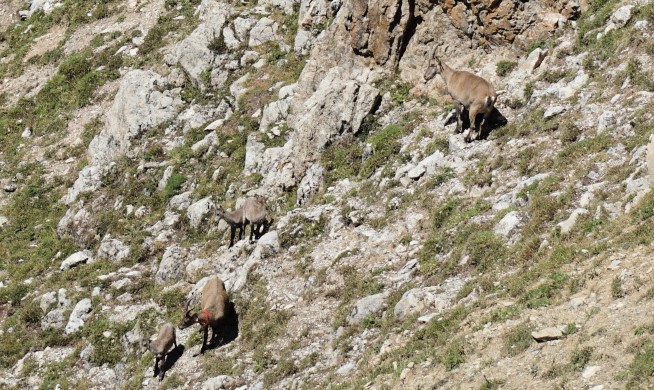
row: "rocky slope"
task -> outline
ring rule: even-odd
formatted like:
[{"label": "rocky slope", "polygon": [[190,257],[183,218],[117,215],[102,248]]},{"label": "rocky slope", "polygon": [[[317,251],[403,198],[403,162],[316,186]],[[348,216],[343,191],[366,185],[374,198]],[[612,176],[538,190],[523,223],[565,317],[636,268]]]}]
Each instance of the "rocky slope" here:
[{"label": "rocky slope", "polygon": [[[113,0],[103,1],[35,0],[0,4],[1,145],[0,155],[0,383],[7,388],[291,388],[463,388],[481,389],[650,387],[654,370],[654,325],[649,317],[653,308],[654,147],[648,147],[654,125],[654,83],[652,79],[654,6],[648,1],[476,1],[462,2],[271,0],[232,3],[213,0]],[[179,347],[168,359],[165,380],[153,378],[153,354],[140,352],[139,339],[153,335],[163,322],[179,323],[187,298],[195,304],[206,277],[216,274],[225,281],[237,313],[221,334],[221,343],[197,357],[202,338],[193,327],[177,332]],[[485,138],[469,144],[453,130],[452,104],[441,77],[425,83],[426,54],[433,49],[452,66],[480,74],[502,91]],[[215,206],[236,207],[251,194],[265,195],[274,220],[268,232],[253,244],[243,240],[228,249],[228,226],[214,217]]]}]

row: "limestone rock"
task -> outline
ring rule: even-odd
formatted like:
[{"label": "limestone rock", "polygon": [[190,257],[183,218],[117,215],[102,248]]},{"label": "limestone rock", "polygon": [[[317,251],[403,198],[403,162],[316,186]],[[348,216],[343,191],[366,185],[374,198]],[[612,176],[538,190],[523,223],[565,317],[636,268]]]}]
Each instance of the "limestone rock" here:
[{"label": "limestone rock", "polygon": [[361,299],[356,302],[352,312],[348,315],[347,320],[349,325],[361,323],[366,318],[379,312],[385,307],[385,302],[386,294],[382,293],[368,296]]},{"label": "limestone rock", "polygon": [[[280,249],[280,245],[278,232],[274,230],[269,232],[268,232],[259,238],[257,245],[258,249],[260,246],[262,253],[262,257],[264,257],[278,253]],[[257,250],[255,247],[255,251]]]},{"label": "limestone rock", "polygon": [[90,142],[89,151],[92,157],[92,165],[101,166],[114,159],[120,154],[134,156],[134,152],[131,148],[132,141],[143,134],[146,130],[162,123],[167,120],[173,119],[182,103],[181,98],[170,91],[161,92],[158,87],[164,85],[165,81],[160,75],[148,70],[141,70],[135,69],[126,74],[121,81],[120,86],[113,103],[104,118],[104,125],[102,131]]},{"label": "limestone rock", "polygon": [[303,204],[308,201],[311,196],[315,193],[318,192],[322,183],[324,170],[322,166],[316,163],[311,166],[307,171],[306,174],[301,181],[298,187],[297,194],[297,204],[299,205]]},{"label": "limestone rock", "polygon": [[116,239],[112,239],[109,235],[105,235],[96,254],[96,258],[104,258],[108,259],[113,262],[119,262],[124,259],[128,257],[130,253],[130,247],[125,244],[120,240]]},{"label": "limestone rock", "polygon": [[520,69],[527,72],[531,73],[537,68],[538,68],[548,53],[547,49],[536,48],[530,53],[525,61],[520,63]]},{"label": "limestone rock", "polygon": [[574,210],[568,219],[559,223],[557,226],[559,226],[562,234],[566,234],[570,232],[575,224],[579,216],[583,215],[588,214],[588,209],[579,208]]},{"label": "limestone rock", "polygon": [[91,301],[88,297],[78,302],[75,306],[70,316],[64,332],[66,334],[70,334],[76,332],[81,329],[84,325],[84,321],[88,318],[92,309]]},{"label": "limestone rock", "polygon": [[275,21],[267,17],[262,17],[250,31],[250,35],[248,45],[252,47],[258,46],[270,41],[275,41],[279,39],[277,35],[277,31],[279,28],[279,24]]},{"label": "limestone rock", "polygon": [[183,210],[188,209],[192,202],[192,191],[186,191],[186,192],[174,196],[170,199],[169,203],[169,207],[173,209],[179,210]]},{"label": "limestone rock", "polygon": [[219,375],[219,376],[206,380],[202,385],[201,390],[218,390],[228,388],[231,386],[234,381],[232,378],[226,375]]},{"label": "limestone rock", "polygon": [[434,286],[411,289],[405,293],[395,307],[394,311],[396,318],[402,318],[415,313],[421,313],[428,310],[433,313],[437,314],[445,310],[450,307],[451,301],[459,290],[463,287],[464,281],[458,278],[450,278],[444,282],[441,286]]},{"label": "limestone rock", "polygon": [[555,327],[550,327],[537,331],[533,331],[531,334],[532,336],[537,342],[541,342],[555,340],[562,338],[563,334],[561,330]]},{"label": "limestone rock", "polygon": [[649,182],[650,188],[654,189],[654,136],[650,136],[650,140],[647,148],[647,152],[646,159],[647,169],[649,173]]},{"label": "limestone rock", "polygon": [[77,252],[71,255],[64,260],[60,266],[60,270],[63,271],[76,266],[82,263],[88,263],[93,262],[93,258],[91,253],[88,249],[83,251]]},{"label": "limestone rock", "polygon": [[163,59],[170,65],[174,65],[179,64],[185,71],[195,82],[199,82],[200,74],[213,65],[214,58],[214,54],[208,47],[213,41],[215,37],[219,37],[224,26],[231,16],[233,12],[231,6],[225,3],[204,0],[198,8],[200,23],[196,29],[187,37],[181,41],[175,44],[171,52]]},{"label": "limestone rock", "polygon": [[560,114],[566,111],[566,107],[559,105],[554,105],[556,106],[551,106],[547,108],[543,116],[544,120]]},{"label": "limestone rock", "polygon": [[179,245],[174,245],[166,249],[164,253],[155,276],[155,284],[161,284],[173,281],[177,281],[182,279],[184,275],[185,265],[185,254],[183,249]]},{"label": "limestone rock", "polygon": [[378,104],[380,97],[378,89],[370,85],[361,83],[355,80],[345,80],[338,69],[332,69],[322,81],[313,95],[304,102],[302,109],[289,119],[289,125],[296,130],[294,134],[294,155],[299,166],[306,161],[315,160],[324,147],[338,135],[345,133],[357,133],[363,120]]},{"label": "limestone rock", "polygon": [[497,224],[494,229],[495,234],[501,235],[508,238],[515,229],[519,227],[522,222],[521,214],[517,211],[511,211],[502,218]]},{"label": "limestone rock", "polygon": [[631,20],[632,14],[631,12],[634,7],[633,5],[624,5],[616,10],[611,16],[610,19],[617,27],[623,27]]},{"label": "limestone rock", "polygon": [[197,228],[201,224],[203,220],[215,207],[215,206],[210,197],[206,197],[192,204],[188,208],[187,213],[190,223],[191,227]]}]

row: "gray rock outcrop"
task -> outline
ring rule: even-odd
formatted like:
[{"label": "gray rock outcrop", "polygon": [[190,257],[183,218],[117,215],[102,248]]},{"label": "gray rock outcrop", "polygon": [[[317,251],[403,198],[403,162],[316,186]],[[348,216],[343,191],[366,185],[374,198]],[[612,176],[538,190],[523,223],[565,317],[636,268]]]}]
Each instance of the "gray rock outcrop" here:
[{"label": "gray rock outcrop", "polygon": [[82,329],[84,325],[84,321],[88,318],[92,309],[92,304],[90,298],[85,298],[78,302],[75,306],[70,316],[64,332],[66,334],[70,334]]}]

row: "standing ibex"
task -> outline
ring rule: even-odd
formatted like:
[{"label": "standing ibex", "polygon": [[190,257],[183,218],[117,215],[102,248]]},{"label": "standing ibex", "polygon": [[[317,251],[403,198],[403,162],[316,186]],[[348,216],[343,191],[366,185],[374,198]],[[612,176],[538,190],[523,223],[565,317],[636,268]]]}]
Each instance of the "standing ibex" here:
[{"label": "standing ibex", "polygon": [[265,229],[267,213],[266,198],[261,195],[255,195],[257,196],[247,198],[243,208],[244,210],[245,224],[251,223],[251,228],[250,241],[260,238],[260,230],[262,227]]},{"label": "standing ibex", "polygon": [[230,226],[230,242],[229,247],[233,247],[236,229],[239,229],[239,241],[243,238],[245,229],[247,224],[251,223],[251,230],[250,241],[253,241],[253,237],[258,239],[260,226],[265,226],[267,211],[265,197],[259,195],[252,197],[247,197],[242,207],[230,212],[225,210],[220,206],[216,207],[216,216],[225,220]]},{"label": "standing ibex", "polygon": [[[486,80],[470,72],[454,70],[446,64],[440,61],[435,55],[435,48],[429,55],[429,65],[424,75],[425,81],[429,81],[434,77],[436,73],[440,73],[447,86],[448,92],[454,100],[456,111],[457,120],[456,133],[462,132],[462,123],[461,116],[462,106],[468,109],[469,113],[470,127],[470,131],[465,139],[467,143],[472,140],[471,133],[476,132],[474,139],[479,139],[483,126],[493,110],[497,97],[494,87]],[[476,127],[476,116],[479,114],[484,114],[478,130]]]},{"label": "standing ibex", "polygon": [[229,302],[229,298],[225,288],[224,283],[219,277],[215,276],[208,280],[202,290],[201,301],[201,310],[192,314],[189,308],[190,301],[186,301],[185,314],[179,326],[180,329],[184,329],[196,323],[200,324],[204,333],[203,342],[200,352],[200,354],[205,352],[207,346],[208,328],[211,327],[212,331],[212,337],[210,343],[213,346],[219,326],[225,323],[228,314]]},{"label": "standing ibex", "polygon": [[[141,339],[141,346],[144,351],[148,350],[155,355],[154,376],[159,375],[159,380],[162,380],[164,375],[163,367],[165,362],[166,356],[171,350],[173,346],[176,350],[177,348],[175,329],[173,325],[169,323],[165,323],[160,329],[156,338],[153,341],[146,338]],[[161,369],[158,365],[161,360],[161,365]]]}]

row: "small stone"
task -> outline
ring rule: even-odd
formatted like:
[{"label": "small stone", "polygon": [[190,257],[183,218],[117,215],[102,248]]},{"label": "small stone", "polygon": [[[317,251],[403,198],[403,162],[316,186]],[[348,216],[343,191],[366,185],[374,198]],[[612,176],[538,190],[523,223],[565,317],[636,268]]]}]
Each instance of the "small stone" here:
[{"label": "small stone", "polygon": [[613,260],[607,268],[607,269],[612,270],[617,270],[619,267],[622,261],[620,259],[616,259],[614,260]]},{"label": "small stone", "polygon": [[569,304],[572,309],[576,309],[586,303],[586,299],[583,297],[578,297],[570,300]]},{"label": "small stone", "polygon": [[575,209],[567,220],[561,222],[556,226],[559,226],[562,234],[566,234],[570,232],[574,226],[579,216],[587,214],[589,210],[581,208]]},{"label": "small stone", "polygon": [[560,114],[566,111],[566,107],[559,105],[554,105],[556,106],[552,106],[548,107],[544,114],[544,119],[547,119]]},{"label": "small stone", "polygon": [[546,49],[537,48],[530,52],[526,60],[520,66],[521,69],[530,73],[534,71],[535,69],[539,67],[543,60],[548,54],[548,50]]},{"label": "small stone", "polygon": [[439,315],[436,313],[431,313],[418,317],[417,321],[420,323],[427,323],[436,316]]},{"label": "small stone", "polygon": [[86,250],[84,251],[77,252],[71,255],[63,261],[60,267],[60,270],[63,271],[82,263],[89,263],[93,261],[90,251]]},{"label": "small stone", "polygon": [[420,178],[426,172],[426,168],[421,165],[419,165],[415,167],[408,171],[407,176],[411,179],[416,180]]},{"label": "small stone", "polygon": [[351,362],[348,362],[337,370],[337,374],[342,375],[346,375],[348,374],[356,368],[355,364]]},{"label": "small stone", "polygon": [[26,127],[24,131],[22,132],[21,137],[24,138],[30,138],[32,135],[32,129],[30,127]]},{"label": "small stone", "polygon": [[555,327],[551,327],[540,330],[532,332],[531,335],[537,342],[541,342],[555,340],[562,338],[563,334],[561,330]]},{"label": "small stone", "polygon": [[585,379],[589,379],[590,378],[600,371],[601,367],[602,366],[586,366],[582,373],[582,377]]}]

